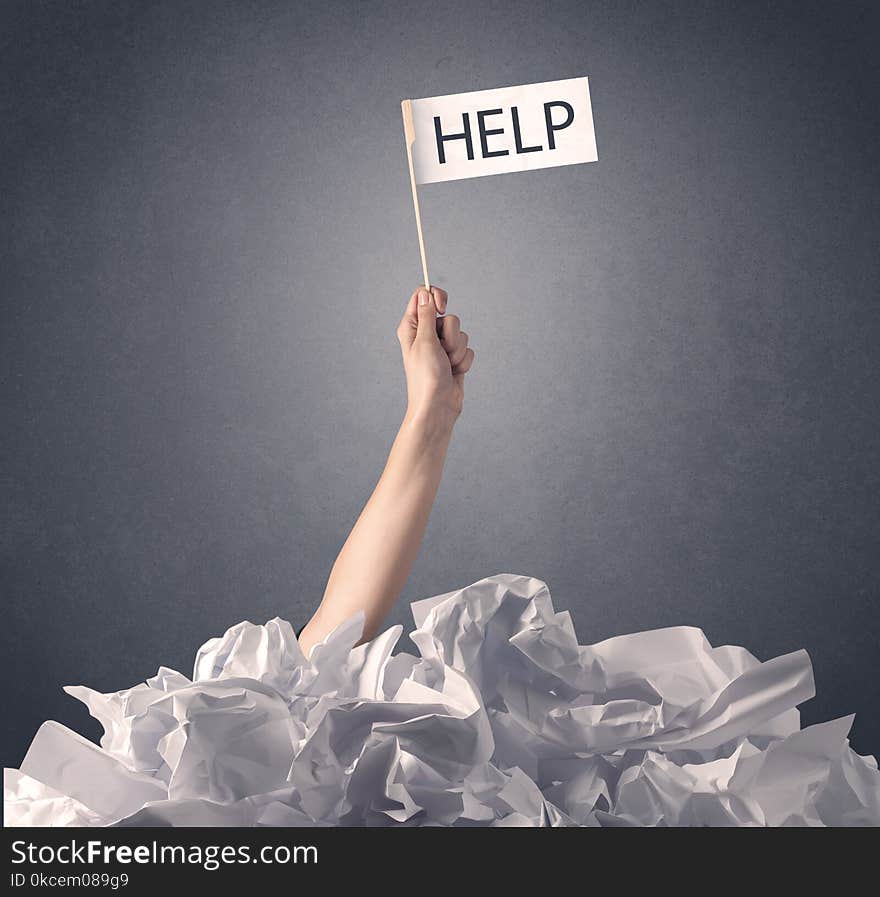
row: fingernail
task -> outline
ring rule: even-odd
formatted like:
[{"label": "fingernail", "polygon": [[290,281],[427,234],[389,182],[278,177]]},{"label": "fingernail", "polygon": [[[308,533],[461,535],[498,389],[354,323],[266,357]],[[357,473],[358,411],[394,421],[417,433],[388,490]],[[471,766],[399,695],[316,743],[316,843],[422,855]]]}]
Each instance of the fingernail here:
[{"label": "fingernail", "polygon": [[429,296],[426,290],[420,288],[418,295],[418,303],[420,306],[424,306],[428,304]]}]

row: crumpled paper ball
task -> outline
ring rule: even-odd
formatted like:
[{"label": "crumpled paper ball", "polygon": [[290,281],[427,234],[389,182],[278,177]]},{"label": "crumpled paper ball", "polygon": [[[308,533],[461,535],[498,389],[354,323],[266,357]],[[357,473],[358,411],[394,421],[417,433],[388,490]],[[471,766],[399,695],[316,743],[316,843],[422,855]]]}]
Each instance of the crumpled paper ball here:
[{"label": "crumpled paper ball", "polygon": [[196,657],[192,680],[168,668],[136,687],[105,695],[80,685],[67,688],[105,728],[100,748],[51,720],[40,727],[19,770],[4,770],[5,825],[76,826],[350,826],[880,825],[880,776],[875,758],[858,756],[847,743],[852,716],[801,730],[797,705],[814,695],[811,663],[803,650],[761,663],[743,647],[713,647],[697,628],[677,627],[616,637],[590,646],[579,645],[568,612],[555,613],[546,584],[533,578],[504,574],[411,605],[417,629],[410,635],[420,654],[392,653],[403,631],[396,625],[361,646],[362,613],[337,627],[305,657],[289,622],[276,618],[261,626],[244,621],[203,645]]}]

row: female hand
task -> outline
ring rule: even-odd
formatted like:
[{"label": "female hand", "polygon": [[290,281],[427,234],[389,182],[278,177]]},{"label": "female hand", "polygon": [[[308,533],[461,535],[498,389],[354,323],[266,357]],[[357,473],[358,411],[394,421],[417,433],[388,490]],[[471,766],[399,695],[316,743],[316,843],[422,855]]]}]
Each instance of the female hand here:
[{"label": "female hand", "polygon": [[418,288],[411,297],[397,331],[402,351],[407,384],[409,417],[452,424],[461,412],[463,401],[464,376],[474,362],[474,351],[468,347],[468,335],[461,330],[459,317],[449,314],[438,319],[437,314],[445,312],[447,304],[447,292],[433,285],[430,292],[423,287]]},{"label": "female hand", "polygon": [[373,637],[400,594],[417,556],[441,479],[454,424],[462,408],[464,376],[475,356],[457,317],[449,315],[438,320],[437,313],[446,310],[447,294],[436,286],[429,292],[421,287],[411,297],[398,330],[407,379],[408,409],[379,480],[336,560],[319,607],[298,638],[307,657],[312,647],[342,622],[361,610],[365,616],[360,643]]}]

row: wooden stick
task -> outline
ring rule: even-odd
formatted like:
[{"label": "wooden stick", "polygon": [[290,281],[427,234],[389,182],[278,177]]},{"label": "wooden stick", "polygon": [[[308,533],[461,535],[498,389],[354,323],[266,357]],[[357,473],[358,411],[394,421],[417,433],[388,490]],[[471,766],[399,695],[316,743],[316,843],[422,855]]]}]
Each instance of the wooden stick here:
[{"label": "wooden stick", "polygon": [[412,147],[415,141],[415,132],[412,109],[411,100],[405,99],[401,104],[409,170],[420,252],[424,278],[424,285],[430,292],[430,285],[422,227],[412,152]]}]

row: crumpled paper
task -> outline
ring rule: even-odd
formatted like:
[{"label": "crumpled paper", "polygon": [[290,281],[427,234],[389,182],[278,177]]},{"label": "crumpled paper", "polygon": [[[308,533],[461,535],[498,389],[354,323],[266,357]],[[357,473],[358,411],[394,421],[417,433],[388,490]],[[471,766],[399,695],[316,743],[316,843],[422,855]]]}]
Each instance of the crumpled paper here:
[{"label": "crumpled paper", "polygon": [[712,647],[698,628],[678,627],[620,636],[587,647],[578,644],[568,612],[555,613],[546,584],[532,578],[505,574],[412,605],[418,654],[392,653],[403,631],[396,625],[358,648],[363,615],[341,624],[305,658],[289,623],[276,618],[263,625],[242,622],[201,646],[191,679],[165,667],[145,683],[107,695],[79,685],[65,690],[86,704],[105,729],[100,748],[54,721],[42,724],[19,770],[4,771],[5,825],[109,826],[363,826],[880,825],[880,776],[875,758],[858,756],[847,743],[852,716],[801,730],[797,705],[815,694],[811,664],[803,650],[761,663],[743,647]]}]

